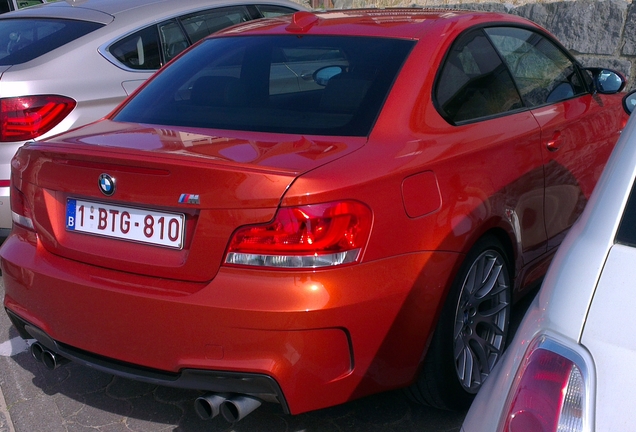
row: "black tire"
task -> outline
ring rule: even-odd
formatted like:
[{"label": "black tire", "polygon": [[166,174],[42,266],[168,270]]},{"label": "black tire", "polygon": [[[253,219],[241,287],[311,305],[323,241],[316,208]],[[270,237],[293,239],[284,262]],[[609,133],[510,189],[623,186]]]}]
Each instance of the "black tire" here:
[{"label": "black tire", "polygon": [[510,261],[500,242],[494,237],[488,236],[480,239],[468,253],[452,285],[442,311],[418,380],[406,390],[409,396],[416,402],[443,409],[463,410],[468,408],[479,388],[503,353],[508,335],[511,307],[511,282]]}]

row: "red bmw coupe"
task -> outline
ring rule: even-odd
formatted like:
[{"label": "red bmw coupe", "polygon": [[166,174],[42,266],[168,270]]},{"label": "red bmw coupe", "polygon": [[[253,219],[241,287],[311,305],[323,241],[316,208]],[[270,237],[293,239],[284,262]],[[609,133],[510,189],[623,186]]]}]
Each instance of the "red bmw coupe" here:
[{"label": "red bmw coupe", "polygon": [[608,69],[582,67],[550,34],[530,21],[504,14],[406,9],[306,12],[235,26],[202,41],[173,60],[106,119],[58,136],[23,146],[12,161],[11,200],[14,226],[0,251],[5,288],[4,307],[22,336],[38,340],[31,346],[34,357],[52,368],[68,359],[118,375],[162,385],[202,390],[195,407],[201,416],[240,420],[263,401],[279,403],[285,413],[296,414],[338,404],[375,392],[404,387],[414,400],[444,408],[465,408],[501,356],[508,336],[512,303],[540,282],[559,243],[584,207],[628,118],[622,104],[623,76]]}]

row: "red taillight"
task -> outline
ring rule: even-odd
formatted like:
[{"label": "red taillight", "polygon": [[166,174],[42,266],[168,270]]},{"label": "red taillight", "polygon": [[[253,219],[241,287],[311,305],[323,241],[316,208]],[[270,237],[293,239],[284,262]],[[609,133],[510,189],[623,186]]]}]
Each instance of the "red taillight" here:
[{"label": "red taillight", "polygon": [[38,95],[36,96],[29,96],[0,99],[0,142],[6,142],[23,141],[35,138],[44,134],[60,123],[76,106],[76,101],[67,97],[52,95]]},{"label": "red taillight", "polygon": [[513,397],[510,402],[503,430],[507,432],[554,432],[565,430],[574,432],[583,430],[584,414],[584,401],[585,383],[580,369],[573,361],[552,351],[543,349],[537,349],[530,356],[519,380],[514,389]]},{"label": "red taillight", "polygon": [[268,267],[313,268],[353,263],[358,261],[369,236],[372,219],[371,209],[360,203],[353,201],[338,202],[279,209],[274,220],[268,224],[240,228],[234,235],[230,243],[226,257],[226,264]]},{"label": "red taillight", "polygon": [[34,226],[33,222],[31,209],[24,194],[15,187],[11,187],[10,196],[12,219],[14,223],[30,230],[34,230]]}]

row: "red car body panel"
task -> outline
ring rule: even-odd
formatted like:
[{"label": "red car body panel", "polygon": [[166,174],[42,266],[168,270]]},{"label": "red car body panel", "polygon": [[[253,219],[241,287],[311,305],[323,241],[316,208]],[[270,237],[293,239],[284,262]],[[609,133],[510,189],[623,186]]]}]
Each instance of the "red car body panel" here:
[{"label": "red car body panel", "polygon": [[[330,19],[315,19],[313,14],[262,21],[222,32],[220,37],[242,34],[278,34],[297,33],[375,36],[420,40],[408,57],[368,137],[325,137],[124,124],[105,120],[22,149],[14,159],[12,182],[33,206],[35,232],[16,225],[0,251],[6,294],[6,308],[60,343],[120,362],[175,374],[185,368],[265,374],[279,384],[290,412],[295,414],[336,404],[379,391],[406,386],[415,380],[451,281],[472,244],[487,232],[497,236],[515,259],[516,294],[541,277],[557,244],[589,196],[626,119],[619,96],[585,95],[565,102],[459,126],[451,125],[441,117],[430,96],[438,69],[455,37],[473,26],[495,22],[531,26],[527,21],[508,15],[408,10],[389,15],[378,12],[333,12]],[[310,270],[263,270],[222,265],[229,241],[238,226],[271,222],[278,208],[346,200],[361,202],[373,211],[372,231],[358,263],[333,268]],[[185,245],[176,250],[69,232],[64,225],[66,200],[75,197],[185,213]],[[105,171],[117,173],[120,195],[109,201],[96,188],[97,177]],[[200,204],[176,204],[182,193],[200,194]],[[546,145],[557,139],[558,152],[548,151]]]},{"label": "red car body panel", "polygon": [[[428,339],[421,336],[434,328],[437,305],[445,290],[436,277],[436,272],[451,272],[459,257],[443,252],[410,254],[351,267],[312,273],[257,271],[222,268],[213,281],[207,284],[168,282],[153,290],[156,278],[116,272],[58,257],[38,247],[35,238],[30,242],[12,235],[5,244],[4,253],[18,259],[3,262],[3,277],[23,285],[29,277],[30,290],[7,290],[5,306],[55,339],[96,354],[159,370],[175,372],[188,368],[265,373],[275,378],[286,396],[290,411],[294,414],[336,404],[371,393],[410,384]],[[68,303],[84,305],[81,311],[69,314]],[[47,305],[41,305],[41,296],[49,298]],[[68,274],[77,275],[71,281]],[[37,267],[37,274],[29,270]]]},{"label": "red car body panel", "polygon": [[[35,218],[41,243],[49,252],[99,266],[106,260],[111,268],[127,272],[139,273],[174,279],[202,282],[213,279],[223,259],[228,239],[237,227],[271,220],[285,191],[299,174],[343,156],[363,146],[365,138],[344,138],[341,142],[325,141],[324,136],[316,138],[247,134],[243,138],[210,135],[211,131],[190,130],[184,131],[116,124],[106,120],[68,134],[63,141],[50,140],[47,145],[29,156],[39,158],[38,164],[32,164],[18,156],[13,164],[21,173],[21,178],[38,178],[37,186],[15,180],[16,185],[29,199],[42,204],[35,207]],[[66,203],[67,198],[91,196],[102,202],[105,197],[95,194],[96,177],[105,170],[117,174],[119,186],[127,192],[119,197],[122,204],[144,195],[145,207],[178,211],[188,215],[185,246],[179,251],[158,251],[149,255],[147,245],[132,243],[122,250],[120,240],[101,238],[97,249],[92,242],[65,229]],[[185,204],[174,208],[181,193],[198,193],[202,205]],[[193,184],[193,178],[196,183],[209,185],[205,189]],[[108,146],[103,146],[104,135],[109,137]],[[64,155],[65,161],[59,161],[60,149]],[[129,165],[132,157],[135,165]]]}]

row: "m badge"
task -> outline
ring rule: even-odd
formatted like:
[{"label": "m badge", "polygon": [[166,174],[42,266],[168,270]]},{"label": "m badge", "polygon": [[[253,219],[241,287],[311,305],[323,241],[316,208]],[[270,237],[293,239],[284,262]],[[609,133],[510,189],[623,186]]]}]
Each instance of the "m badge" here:
[{"label": "m badge", "polygon": [[186,204],[194,204],[199,205],[200,203],[200,198],[198,194],[181,194],[179,199],[179,203]]}]

